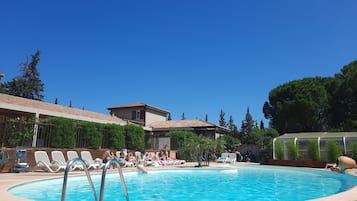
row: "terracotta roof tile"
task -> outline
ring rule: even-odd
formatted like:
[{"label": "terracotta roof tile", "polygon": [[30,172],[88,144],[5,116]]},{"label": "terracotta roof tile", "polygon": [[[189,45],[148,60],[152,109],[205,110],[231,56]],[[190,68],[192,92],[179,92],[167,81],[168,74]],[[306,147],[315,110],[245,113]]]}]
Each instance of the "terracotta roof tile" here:
[{"label": "terracotta roof tile", "polygon": [[55,104],[48,103],[46,102],[29,99],[24,98],[0,93],[0,103],[4,103],[8,104],[15,105],[32,108],[37,109],[54,112],[68,114],[77,116],[81,116],[89,118],[94,119],[102,120],[120,124],[122,125],[127,123],[123,120],[119,118],[104,114],[94,112],[80,109],[63,106]]},{"label": "terracotta roof tile", "polygon": [[169,121],[164,121],[154,122],[149,125],[148,126],[148,127],[157,128],[177,128],[196,127],[215,127],[216,125],[211,123],[199,120],[171,120]]},{"label": "terracotta roof tile", "polygon": [[115,109],[123,108],[140,107],[147,107],[152,109],[155,110],[165,113],[171,113],[167,110],[163,109],[150,105],[147,104],[142,102],[135,102],[137,103],[132,103],[119,105],[115,106],[111,106],[107,108],[108,110]]}]

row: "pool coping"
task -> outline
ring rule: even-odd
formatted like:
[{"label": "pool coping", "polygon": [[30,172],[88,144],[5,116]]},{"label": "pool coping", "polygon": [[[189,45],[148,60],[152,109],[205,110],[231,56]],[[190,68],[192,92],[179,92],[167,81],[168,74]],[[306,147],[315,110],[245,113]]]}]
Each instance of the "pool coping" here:
[{"label": "pool coping", "polygon": [[[34,172],[30,172],[26,173],[0,173],[0,192],[1,200],[10,201],[31,201],[31,200],[18,197],[14,196],[8,192],[9,189],[17,185],[33,181],[54,178],[59,178],[64,177],[62,173],[35,172]],[[357,186],[349,190],[331,196],[310,200],[311,201],[342,201],[340,200],[349,201],[357,201]],[[188,168],[192,168],[198,163],[185,163],[187,164],[175,166],[151,167],[147,169],[150,170],[169,169],[174,168],[181,168],[185,167]],[[210,168],[229,167],[236,167],[240,165],[251,165],[254,163],[247,163],[225,164],[212,162],[214,163],[210,163]],[[75,171],[70,173],[70,175],[82,175],[85,173],[82,171]],[[123,171],[137,171],[137,168],[123,168]],[[90,170],[91,174],[96,173],[101,174],[101,170],[96,171]],[[357,176],[356,172],[350,173]]]}]

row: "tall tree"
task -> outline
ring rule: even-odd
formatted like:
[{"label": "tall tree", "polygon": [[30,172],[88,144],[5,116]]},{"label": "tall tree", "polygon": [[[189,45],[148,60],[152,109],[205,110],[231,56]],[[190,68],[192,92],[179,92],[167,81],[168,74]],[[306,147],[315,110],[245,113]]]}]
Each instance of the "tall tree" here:
[{"label": "tall tree", "polygon": [[43,97],[44,85],[40,78],[39,72],[37,68],[37,66],[40,60],[40,51],[37,51],[32,57],[30,63],[28,60],[25,62],[21,64],[22,68],[23,75],[15,77],[12,81],[5,84],[5,92],[8,94],[36,100],[43,100],[44,96]]},{"label": "tall tree", "polygon": [[205,117],[205,122],[208,122],[208,114],[206,114]]},{"label": "tall tree", "polygon": [[4,76],[4,74],[0,72],[0,93],[4,93],[4,85],[1,81],[1,80]]},{"label": "tall tree", "polygon": [[260,124],[260,128],[262,131],[265,127],[264,128],[264,123],[261,119]]},{"label": "tall tree", "polygon": [[171,112],[170,114],[169,112],[167,120],[169,121],[172,120],[171,116]]},{"label": "tall tree", "polygon": [[333,96],[331,100],[331,123],[333,127],[339,130],[348,131],[353,131],[357,130],[357,69],[357,60],[345,66],[341,70],[341,72],[335,75],[335,82],[334,86],[336,87],[336,91],[334,91]]},{"label": "tall tree", "polygon": [[292,132],[323,131],[327,126],[327,121],[329,106],[329,95],[323,83],[324,83],[326,78],[305,78],[301,80],[295,80],[271,90],[269,94],[269,102],[266,102],[263,107],[264,116],[270,119],[272,126],[277,129],[279,133]]},{"label": "tall tree", "polygon": [[224,114],[223,109],[221,109],[219,116],[219,126],[226,127],[227,125],[226,121],[225,120],[225,112]]},{"label": "tall tree", "polygon": [[245,144],[248,143],[248,144],[252,143],[249,139],[252,129],[254,128],[255,122],[253,119],[252,115],[250,114],[249,107],[247,109],[247,112],[245,116],[245,120],[241,122],[243,123],[242,124],[240,134],[240,138],[241,142]]},{"label": "tall tree", "polygon": [[185,113],[182,113],[181,120],[186,120]]},{"label": "tall tree", "polygon": [[234,122],[233,116],[231,114],[228,122],[228,126],[227,124],[228,128],[232,131],[233,138],[234,137],[238,138],[239,136],[238,128],[237,127],[235,123]]},{"label": "tall tree", "polygon": [[233,130],[235,126],[233,117],[234,116],[230,115],[229,120],[227,126],[229,129]]}]

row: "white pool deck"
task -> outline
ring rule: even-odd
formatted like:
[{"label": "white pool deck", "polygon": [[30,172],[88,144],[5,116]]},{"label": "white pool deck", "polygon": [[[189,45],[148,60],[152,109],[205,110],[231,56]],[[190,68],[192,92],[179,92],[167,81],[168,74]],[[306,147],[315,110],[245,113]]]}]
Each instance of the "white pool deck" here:
[{"label": "white pool deck", "polygon": [[[13,187],[13,186],[27,182],[45,179],[52,178],[59,178],[63,177],[63,172],[56,173],[38,172],[30,172],[26,173],[0,173],[0,201],[30,201],[27,199],[20,198],[14,196],[7,192],[9,188]],[[314,201],[357,201],[357,186],[347,191],[327,197],[312,200]],[[253,163],[236,163],[231,165],[229,164],[225,164],[212,162],[209,167],[225,167],[245,165],[250,164],[250,165]],[[198,163],[185,163],[187,164],[177,166],[173,166],[153,167],[147,168],[149,172],[151,169],[167,168],[186,167],[193,167]],[[69,173],[72,175],[77,175],[84,174],[84,171],[75,171]],[[137,168],[123,168],[123,171],[137,171]],[[357,176],[357,169],[352,170],[347,172],[348,173]],[[92,173],[101,173],[101,169],[97,171],[89,171]],[[108,170],[111,171],[117,171],[115,170]]]}]

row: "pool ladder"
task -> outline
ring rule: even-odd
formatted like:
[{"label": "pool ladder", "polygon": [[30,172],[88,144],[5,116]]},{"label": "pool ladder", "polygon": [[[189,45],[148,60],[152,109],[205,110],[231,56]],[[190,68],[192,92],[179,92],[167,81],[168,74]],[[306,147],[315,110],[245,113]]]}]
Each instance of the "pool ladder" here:
[{"label": "pool ladder", "polygon": [[[81,159],[79,157],[68,162],[65,170],[64,177],[62,192],[61,201],[65,201],[66,189],[67,188],[68,174],[70,169],[74,163],[80,162],[83,166],[86,176],[91,188],[91,190],[94,196],[95,200],[96,201],[98,201],[98,198],[88,169],[85,162]],[[105,165],[102,172],[102,176],[100,190],[100,194],[99,201],[103,201],[104,192],[105,180],[106,175],[108,167],[113,163],[116,164],[120,178],[126,201],[129,201],[128,193],[127,190],[123,175],[123,172],[121,167],[117,159],[110,159]]]}]

